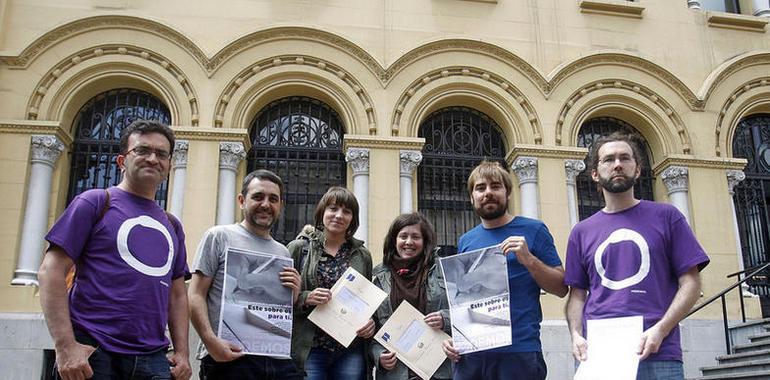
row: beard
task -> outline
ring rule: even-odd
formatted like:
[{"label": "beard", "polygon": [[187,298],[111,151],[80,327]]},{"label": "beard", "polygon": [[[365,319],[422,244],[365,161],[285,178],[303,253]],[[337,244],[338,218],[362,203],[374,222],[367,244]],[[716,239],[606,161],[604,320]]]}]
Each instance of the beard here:
[{"label": "beard", "polygon": [[268,221],[260,220],[260,216],[258,216],[259,213],[255,211],[254,213],[247,213],[246,217],[251,223],[253,225],[260,228],[266,229],[270,229],[276,223],[280,215],[271,213],[271,217]]},{"label": "beard", "polygon": [[[622,193],[627,191],[633,187],[636,182],[636,178],[633,176],[626,176],[624,175],[621,177],[616,176],[607,178],[603,177],[599,177],[599,185],[605,190],[611,193]],[[619,181],[618,178],[622,178]]]},{"label": "beard", "polygon": [[507,211],[507,202],[503,203],[504,204],[495,203],[496,207],[493,209],[489,210],[484,207],[490,203],[488,203],[474,208],[475,213],[481,218],[487,220],[491,220],[496,219],[504,215]]}]

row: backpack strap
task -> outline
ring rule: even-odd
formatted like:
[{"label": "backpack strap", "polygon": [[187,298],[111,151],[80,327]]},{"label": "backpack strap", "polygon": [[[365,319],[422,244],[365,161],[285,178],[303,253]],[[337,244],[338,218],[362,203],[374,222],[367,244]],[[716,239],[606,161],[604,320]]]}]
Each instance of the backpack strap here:
[{"label": "backpack strap", "polygon": [[[103,205],[94,222],[94,226],[102,219],[110,207],[110,201],[111,197],[110,192],[106,189],[104,189],[105,198]],[[73,286],[77,276],[76,265],[73,265],[70,269],[65,278],[65,281],[67,290],[70,290]],[[93,225],[92,228],[93,231]]]}]

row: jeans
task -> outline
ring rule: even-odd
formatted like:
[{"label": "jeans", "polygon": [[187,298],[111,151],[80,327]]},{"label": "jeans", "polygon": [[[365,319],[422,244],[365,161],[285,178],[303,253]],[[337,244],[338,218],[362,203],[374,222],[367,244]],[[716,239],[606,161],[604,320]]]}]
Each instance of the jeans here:
[{"label": "jeans", "polygon": [[547,372],[546,365],[541,352],[504,353],[482,352],[463,355],[458,363],[454,366],[453,375],[453,379],[458,380],[471,380],[475,379],[494,380],[509,380],[513,378],[521,380],[545,380]]},{"label": "jeans", "polygon": [[306,375],[305,380],[335,380],[339,379],[350,380],[362,380],[366,378],[366,366],[362,344],[357,347],[353,347],[346,349],[342,349],[334,352],[321,348],[312,348],[308,356],[305,366]]},{"label": "jeans", "polygon": [[[152,353],[136,355],[115,353],[104,351],[92,337],[84,333],[76,332],[75,337],[77,342],[95,347],[97,348],[91,355],[88,360],[91,367],[94,373],[92,379],[97,380],[162,380],[171,379],[170,365],[166,356],[166,350],[162,349]],[[61,379],[58,373],[58,369],[54,367],[54,379]]]},{"label": "jeans", "polygon": [[217,362],[212,359],[210,355],[206,355],[201,361],[199,376],[201,380],[230,379],[234,379],[285,380],[300,380],[303,378],[291,359],[278,359],[261,356],[246,355],[230,362]]},{"label": "jeans", "polygon": [[637,375],[637,380],[684,380],[683,363],[679,361],[654,361],[646,360],[639,363]]}]

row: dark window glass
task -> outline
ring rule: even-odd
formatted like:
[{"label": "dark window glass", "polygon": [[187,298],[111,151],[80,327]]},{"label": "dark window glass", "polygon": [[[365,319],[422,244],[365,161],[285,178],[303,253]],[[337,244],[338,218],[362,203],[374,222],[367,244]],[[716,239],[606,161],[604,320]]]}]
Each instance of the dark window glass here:
[{"label": "dark window glass", "polygon": [[[157,98],[145,92],[133,89],[116,89],[99,94],[88,101],[79,111],[74,126],[75,136],[72,156],[68,197],[68,203],[77,195],[89,189],[110,187],[120,183],[121,173],[116,162],[116,157],[120,153],[119,140],[122,129],[138,119],[156,120],[167,125],[171,123],[170,113],[167,107]],[[167,197],[167,181],[163,181],[156,193],[156,202],[165,209]]]},{"label": "dark window glass", "polygon": [[285,207],[279,221],[274,227],[272,233],[275,239],[285,244],[294,239],[304,225],[314,223],[314,213],[317,202],[330,186],[346,186],[346,164],[342,150],[342,140],[344,128],[336,112],[323,102],[308,97],[288,97],[273,102],[262,109],[255,118],[249,130],[252,146],[248,157],[248,172],[258,169],[268,169],[280,176],[285,184]]},{"label": "dark window glass", "polygon": [[[768,244],[768,219],[767,206],[770,200],[770,114],[761,114],[746,118],[740,122],[736,130],[733,141],[733,155],[737,158],[745,158],[748,162],[744,170],[746,178],[734,187],[734,202],[745,269],[766,263],[770,258],[767,251]],[[770,294],[768,290],[768,279],[766,277],[749,281],[753,291],[765,296]]]},{"label": "dark window glass", "polygon": [[[593,142],[601,136],[605,136],[617,131],[628,133],[635,133],[644,139],[641,134],[631,125],[621,120],[609,117],[601,117],[588,120],[582,125],[578,135],[577,146],[591,149]],[[585,158],[586,169],[576,177],[576,183],[578,199],[579,218],[582,220],[592,215],[603,208],[605,204],[602,193],[597,190],[596,184],[590,176],[591,168],[590,157]],[[644,155],[641,160],[642,168],[641,174],[634,188],[635,197],[639,199],[653,200],[653,191],[654,177],[652,176],[650,155],[646,141],[642,140],[642,148]]]},{"label": "dark window glass", "polygon": [[455,252],[457,241],[461,235],[479,223],[479,218],[474,213],[467,190],[467,179],[472,169],[484,159],[499,161],[505,168],[504,156],[506,151],[503,134],[495,122],[488,116],[476,110],[465,107],[448,107],[435,112],[428,116],[419,128],[419,136],[426,140],[422,153],[423,161],[418,167],[418,208],[435,226],[438,237],[438,244],[446,255]]},{"label": "dark window glass", "polygon": [[740,8],[738,0],[700,0],[701,8],[705,10],[725,12],[732,13],[740,13]]}]

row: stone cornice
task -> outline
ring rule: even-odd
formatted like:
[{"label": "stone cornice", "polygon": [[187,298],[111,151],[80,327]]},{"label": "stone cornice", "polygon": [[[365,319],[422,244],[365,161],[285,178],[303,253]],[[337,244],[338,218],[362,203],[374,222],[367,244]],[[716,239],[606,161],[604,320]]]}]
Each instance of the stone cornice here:
[{"label": "stone cornice", "polygon": [[694,167],[714,169],[733,170],[743,170],[747,162],[745,159],[737,158],[715,158],[711,157],[707,158],[687,155],[674,154],[668,156],[653,166],[653,173],[656,177],[664,170],[670,166],[680,166],[690,168]]},{"label": "stone cornice", "polygon": [[226,142],[239,142],[243,144],[247,151],[252,146],[249,138],[248,131],[239,129],[214,128],[208,127],[171,126],[174,131],[176,139],[183,140],[209,141]]},{"label": "stone cornice", "polygon": [[42,135],[47,134],[54,135],[67,147],[71,146],[73,139],[69,133],[63,129],[58,121],[26,120],[0,120],[0,133],[22,134],[35,135]]},{"label": "stone cornice", "polygon": [[625,1],[590,0],[582,0],[580,3],[580,8],[582,13],[591,13],[611,15],[634,18],[642,18],[642,14],[645,9],[645,7],[636,3]]},{"label": "stone cornice", "polygon": [[506,162],[510,165],[519,157],[557,158],[560,159],[574,159],[581,160],[585,158],[588,153],[588,148],[553,146],[548,146],[524,144],[516,144],[509,152],[506,156]]},{"label": "stone cornice", "polygon": [[343,138],[343,152],[350,148],[390,149],[397,150],[414,150],[421,151],[425,142],[425,138],[403,137],[389,137],[381,136],[359,135],[354,135],[346,134]]},{"label": "stone cornice", "polygon": [[713,27],[748,31],[761,33],[765,33],[765,26],[769,23],[766,18],[754,16],[719,12],[706,12],[707,16],[708,26]]}]

